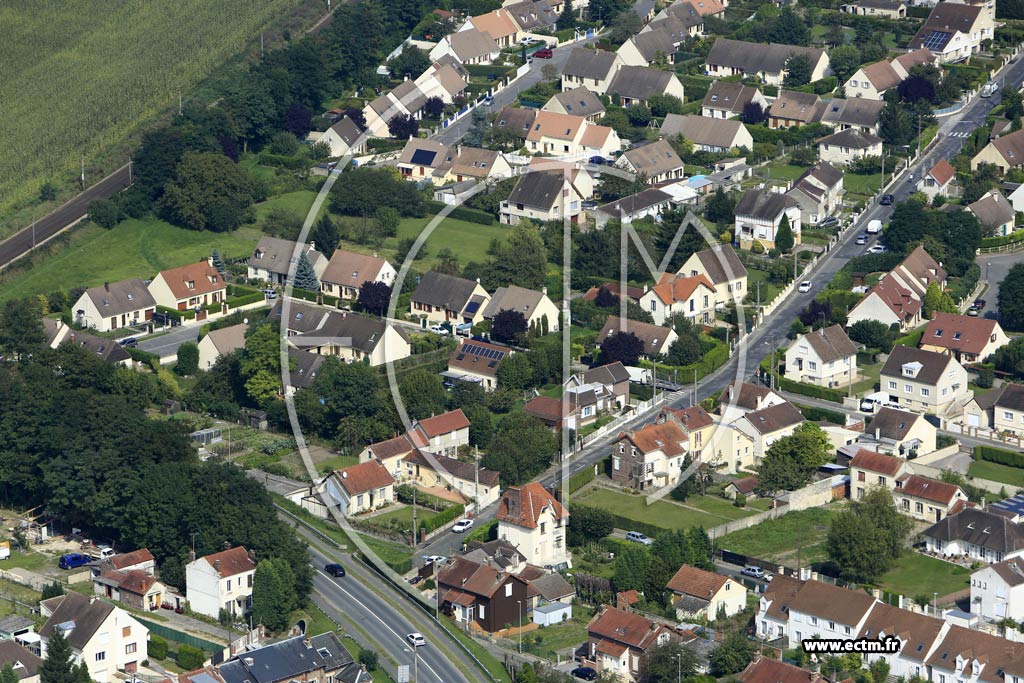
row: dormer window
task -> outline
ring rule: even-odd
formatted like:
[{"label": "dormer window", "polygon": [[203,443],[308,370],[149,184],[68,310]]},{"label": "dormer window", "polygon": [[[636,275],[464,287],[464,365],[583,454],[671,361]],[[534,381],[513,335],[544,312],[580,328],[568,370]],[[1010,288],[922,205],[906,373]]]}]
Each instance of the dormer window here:
[{"label": "dormer window", "polygon": [[196,289],[195,288],[195,282],[193,281],[189,281],[185,284],[187,285],[187,289],[192,290]]},{"label": "dormer window", "polygon": [[923,367],[921,363],[915,361],[908,363],[904,364],[902,367],[903,376],[912,378],[917,376],[920,371]]},{"label": "dormer window", "polygon": [[961,333],[959,332],[955,332],[953,336],[954,341],[955,340],[959,340],[961,337]]},{"label": "dormer window", "polygon": [[934,335],[936,337],[942,337],[943,333],[943,329],[939,328],[941,329],[936,329]]},{"label": "dormer window", "polygon": [[127,295],[127,299],[130,301],[134,300],[134,296],[132,293],[128,293]]}]

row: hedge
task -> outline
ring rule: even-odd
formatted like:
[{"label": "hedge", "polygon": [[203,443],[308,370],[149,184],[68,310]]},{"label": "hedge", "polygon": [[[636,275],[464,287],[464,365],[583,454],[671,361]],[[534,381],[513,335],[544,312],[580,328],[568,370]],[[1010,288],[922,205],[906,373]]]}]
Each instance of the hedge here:
[{"label": "hedge", "polygon": [[162,660],[166,658],[168,653],[168,645],[167,641],[159,636],[151,634],[147,644],[147,656],[153,659]]},{"label": "hedge", "polygon": [[594,479],[596,475],[593,467],[588,467],[583,470],[570,477],[567,485],[568,491],[568,495],[572,495]]},{"label": "hedge", "polygon": [[129,355],[134,360],[148,365],[155,371],[160,365],[160,360],[159,355],[136,348],[128,347],[122,347]]},{"label": "hedge", "polygon": [[309,165],[309,161],[306,159],[280,155],[264,152],[259,155],[259,162],[261,165],[278,167],[292,170],[296,170],[304,168]]},{"label": "hedge", "polygon": [[464,505],[454,505],[432,517],[425,518],[420,523],[420,527],[425,533],[429,533],[460,517],[464,514],[465,510]]},{"label": "hedge", "polygon": [[845,392],[818,386],[796,382],[782,377],[778,377],[778,386],[783,391],[804,395],[841,404],[845,395]]},{"label": "hedge", "polygon": [[646,522],[642,522],[622,516],[610,511],[607,511],[612,519],[614,528],[629,531],[638,531],[652,538],[654,538],[666,531],[664,528]]},{"label": "hedge", "polygon": [[191,309],[180,311],[176,309],[157,305],[156,311],[163,313],[177,320],[187,319],[190,320],[195,318],[195,311]]},{"label": "hedge", "polygon": [[[666,378],[675,374],[677,380],[684,383],[692,381],[695,370],[699,379],[713,372],[725,364],[729,358],[729,349],[723,342],[715,340],[715,347],[703,355],[701,359],[695,363],[685,366],[673,366],[662,363],[657,363],[657,371],[660,377]],[[655,363],[645,360],[640,360],[640,366],[644,368],[654,367]]]},{"label": "hedge", "polygon": [[796,406],[807,420],[812,421],[825,421],[844,426],[846,417],[845,414],[826,409],[796,404]]},{"label": "hedge", "polygon": [[222,310],[222,302],[214,302],[203,306],[202,309],[208,313],[216,313]]},{"label": "hedge", "polygon": [[1012,467],[1020,468],[1024,468],[1024,454],[1017,452],[984,445],[978,445],[974,447],[974,460],[983,460]]},{"label": "hedge", "polygon": [[980,248],[995,248],[1024,241],[1024,229],[1015,231],[1009,235],[993,237],[983,237],[980,244]]},{"label": "hedge", "polygon": [[180,667],[189,671],[202,667],[206,657],[204,651],[191,645],[181,644],[178,650],[177,662]]},{"label": "hedge", "polygon": [[[492,225],[495,220],[494,215],[480,210],[462,206],[457,206],[448,213],[447,217],[454,219],[485,225]],[[431,200],[424,203],[428,213],[437,214],[449,206],[441,202]]]},{"label": "hedge", "polygon": [[972,263],[968,268],[964,275],[952,282],[949,287],[949,292],[954,301],[958,302],[962,302],[972,295],[981,275],[981,271],[980,266],[976,263]]},{"label": "hedge", "polygon": [[254,292],[256,293],[230,297],[226,300],[229,308],[235,308],[260,301],[265,299],[265,295],[261,292]]}]

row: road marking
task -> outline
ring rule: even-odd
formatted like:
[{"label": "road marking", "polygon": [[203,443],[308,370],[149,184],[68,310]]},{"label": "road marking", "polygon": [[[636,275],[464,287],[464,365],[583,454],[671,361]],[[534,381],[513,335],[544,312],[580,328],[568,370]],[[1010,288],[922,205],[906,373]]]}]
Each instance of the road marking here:
[{"label": "road marking", "polygon": [[[400,635],[390,626],[376,613],[358,599],[336,581],[320,569],[316,569],[316,573],[319,574],[335,586],[351,600],[378,621],[400,641],[404,646],[408,644],[404,636]],[[419,659],[440,683],[444,683],[444,679],[440,677],[434,669],[420,656]],[[343,611],[332,601],[326,596],[323,598],[332,605],[337,611]]]}]

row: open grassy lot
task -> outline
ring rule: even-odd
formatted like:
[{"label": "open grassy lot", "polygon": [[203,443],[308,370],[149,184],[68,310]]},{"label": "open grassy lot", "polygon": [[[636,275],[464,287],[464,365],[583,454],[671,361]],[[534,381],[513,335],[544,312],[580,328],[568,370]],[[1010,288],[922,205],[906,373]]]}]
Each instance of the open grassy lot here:
[{"label": "open grassy lot", "polygon": [[844,176],[844,188],[848,193],[867,196],[875,195],[883,183],[881,173],[863,175],[851,173],[846,173]]},{"label": "open grassy lot", "polygon": [[665,500],[661,500],[648,504],[647,497],[642,495],[635,495],[603,488],[594,488],[583,492],[575,498],[578,502],[608,510],[613,513],[629,519],[659,526],[666,529],[683,529],[696,526],[712,527],[737,518],[753,514],[754,511],[737,509],[726,501],[709,497],[692,497],[687,501],[686,506]]},{"label": "open grassy lot", "polygon": [[936,591],[940,597],[968,587],[969,583],[970,570],[941,560],[914,553],[907,553],[898,560],[897,565],[879,580],[879,587],[894,593],[903,595],[909,599],[921,595],[931,596]]},{"label": "open grassy lot", "polygon": [[774,180],[794,180],[807,170],[807,166],[792,165],[784,160],[770,163],[768,166],[769,172],[769,177]]},{"label": "open grassy lot", "polygon": [[38,256],[28,271],[11,271],[0,290],[0,300],[27,297],[60,289],[69,290],[78,286],[94,286],[131,277],[152,278],[161,270],[186,264],[209,255],[214,247],[225,257],[242,256],[252,250],[259,238],[259,231],[250,227],[243,227],[231,233],[195,231],[178,228],[155,218],[126,220],[108,231],[92,224],[73,233],[68,248],[57,249],[51,254]]},{"label": "open grassy lot", "polygon": [[756,304],[758,288],[757,283],[760,283],[760,301],[762,305],[769,303],[779,294],[781,288],[768,280],[768,272],[752,268],[748,268],[748,293],[751,297],[750,302]]},{"label": "open grassy lot", "polygon": [[5,3],[0,9],[0,98],[5,104],[0,115],[0,137],[5,143],[0,172],[0,236],[28,217],[14,213],[33,204],[41,184],[48,179],[56,183],[64,195],[72,193],[84,154],[92,183],[100,178],[96,161],[106,161],[111,169],[124,163],[129,155],[125,145],[137,134],[137,125],[150,121],[177,103],[179,90],[186,93],[222,63],[258,43],[261,28],[305,5],[297,0],[268,0],[256,4],[243,0],[185,0],[167,3],[142,2],[138,0],[84,0],[70,4],[56,0],[38,0],[34,2]]},{"label": "open grassy lot", "polygon": [[970,464],[968,472],[970,476],[1004,483],[1010,486],[1015,487],[1024,488],[1024,469],[1012,467],[996,463],[985,461],[975,461]]},{"label": "open grassy lot", "polygon": [[749,528],[731,533],[716,540],[716,547],[762,559],[796,564],[797,546],[802,539],[804,544],[800,551],[800,561],[803,566],[826,559],[824,543],[833,517],[838,510],[838,505],[825,508],[814,508],[789,513],[779,518],[767,521]]},{"label": "open grassy lot", "polygon": [[[506,227],[499,224],[483,225],[445,217],[432,231],[425,245],[427,250],[426,261],[433,264],[439,251],[446,247],[454,252],[462,265],[472,261],[482,262],[488,259],[487,249],[494,238],[503,239],[507,231]],[[396,248],[399,240],[406,238],[417,238],[434,219],[434,215],[423,218],[405,218],[400,222],[397,238],[390,238],[384,242],[385,248]]]}]

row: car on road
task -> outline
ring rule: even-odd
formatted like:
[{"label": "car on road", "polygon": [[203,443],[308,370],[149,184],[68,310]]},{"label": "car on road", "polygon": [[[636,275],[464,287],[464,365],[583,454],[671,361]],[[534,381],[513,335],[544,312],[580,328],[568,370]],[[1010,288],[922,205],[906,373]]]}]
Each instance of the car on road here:
[{"label": "car on road", "polygon": [[645,545],[652,545],[654,541],[644,534],[636,531],[628,531],[625,536],[627,540]]},{"label": "car on road", "polygon": [[983,299],[978,299],[973,302],[973,307],[979,310],[983,310],[987,305],[987,301]]},{"label": "car on road", "polygon": [[830,216],[825,218],[818,222],[817,227],[825,229],[826,228],[831,228],[835,227],[839,225],[839,219],[834,216]]},{"label": "car on road", "polygon": [[882,224],[881,220],[875,219],[870,221],[866,230],[867,234],[872,235],[879,234],[882,230]]},{"label": "car on road", "polygon": [[493,96],[489,95],[487,95],[482,102],[482,106],[488,107],[492,106],[494,102]]},{"label": "car on road", "polygon": [[589,164],[599,165],[603,165],[607,162],[603,156],[593,156],[588,159]]},{"label": "car on road", "polygon": [[429,556],[423,556],[424,564],[425,565],[434,563],[438,564],[442,564],[447,561],[447,556],[437,556],[431,555]]},{"label": "car on road", "polygon": [[532,56],[536,58],[543,59],[550,59],[553,57],[553,53],[552,49],[548,48],[543,48],[534,52]]},{"label": "car on road", "polygon": [[138,339],[134,337],[130,337],[119,340],[118,343],[123,347],[132,348],[136,348],[138,345]]},{"label": "car on road", "polygon": [[856,245],[864,245],[868,243],[869,237],[866,235],[861,234],[863,235],[858,236],[856,240]]},{"label": "car on road", "polygon": [[443,336],[449,335],[450,333],[449,329],[443,325],[439,324],[435,324],[428,328],[429,331]]},{"label": "car on road", "polygon": [[890,194],[883,194],[881,198],[880,204],[886,206],[893,204],[895,200],[894,195]]},{"label": "car on road", "polygon": [[344,568],[341,564],[335,563],[332,563],[325,565],[324,571],[334,577],[342,577],[346,576],[346,572]]},{"label": "car on road", "polygon": [[875,244],[867,249],[866,253],[871,254],[880,254],[886,252],[886,247],[879,244]]},{"label": "car on road", "polygon": [[812,286],[812,281],[806,280],[800,283],[797,290],[801,293],[806,293],[810,291]]},{"label": "car on road", "polygon": [[88,556],[80,553],[69,553],[60,557],[58,565],[60,569],[68,570],[81,567],[86,565],[92,560]]},{"label": "car on road", "polygon": [[581,666],[571,670],[571,675],[576,678],[587,681],[595,681],[598,677],[598,672],[592,667]]},{"label": "car on road", "polygon": [[462,533],[472,528],[474,523],[472,519],[462,519],[455,524],[452,528],[453,532],[458,533]]},{"label": "car on road", "polygon": [[747,576],[754,578],[760,579],[764,579],[766,575],[765,571],[761,567],[752,565],[747,565],[741,570],[741,574]]},{"label": "car on road", "polygon": [[876,403],[875,399],[868,398],[864,398],[860,403],[860,411],[867,413],[873,413],[875,409]]},{"label": "car on road", "polygon": [[413,647],[421,647],[426,645],[427,643],[424,636],[418,632],[407,634],[406,639]]},{"label": "car on road", "polygon": [[976,317],[980,315],[980,311],[976,308],[972,306],[972,307],[968,309],[966,315],[972,317]]}]

